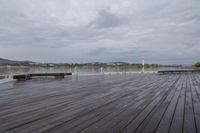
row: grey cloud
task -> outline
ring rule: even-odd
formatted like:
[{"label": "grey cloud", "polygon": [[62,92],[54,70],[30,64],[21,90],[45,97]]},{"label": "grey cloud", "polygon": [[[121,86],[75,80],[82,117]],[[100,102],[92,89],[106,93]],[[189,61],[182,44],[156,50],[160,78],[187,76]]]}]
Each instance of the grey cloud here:
[{"label": "grey cloud", "polygon": [[[30,59],[52,61],[59,62],[57,61],[69,62],[74,61],[78,62],[84,61],[99,60],[103,61],[124,60],[132,62],[139,60],[143,58],[150,62],[159,63],[159,62],[166,63],[172,63],[176,62],[183,63],[191,63],[200,59],[199,53],[200,51],[200,41],[199,37],[200,33],[200,2],[196,0],[176,0],[172,1],[164,0],[154,0],[150,1],[142,0],[123,0],[125,1],[115,0],[106,1],[102,0],[96,1],[89,0],[85,3],[79,0],[70,1],[60,0],[59,1],[47,0],[42,1],[36,0],[32,0],[28,1],[24,0],[14,0],[10,1],[4,0],[0,0],[0,57],[15,58],[20,58],[27,57],[27,55],[17,54],[22,51],[26,51],[32,54]],[[38,57],[32,49],[34,47],[34,51],[41,50],[45,51],[43,57]],[[63,55],[54,57],[50,52],[54,51],[55,55]],[[135,8],[129,4],[131,3],[135,3]]]},{"label": "grey cloud", "polygon": [[126,17],[118,16],[116,14],[112,13],[107,9],[107,10],[106,9],[99,11],[96,20],[95,20],[90,24],[96,26],[99,28],[108,28],[117,27],[121,25],[126,24],[128,20]]},{"label": "grey cloud", "polygon": [[[145,50],[140,50],[137,48],[124,50],[120,49],[112,48],[97,48],[95,49],[94,49],[86,53],[85,56],[91,57],[95,58],[100,57],[103,59],[115,59],[119,58],[121,61],[121,59],[125,59],[126,61],[131,58],[136,60],[145,58],[145,56],[147,57],[150,52],[151,51]],[[119,57],[120,54],[120,59]],[[130,59],[129,61],[131,61]]]}]

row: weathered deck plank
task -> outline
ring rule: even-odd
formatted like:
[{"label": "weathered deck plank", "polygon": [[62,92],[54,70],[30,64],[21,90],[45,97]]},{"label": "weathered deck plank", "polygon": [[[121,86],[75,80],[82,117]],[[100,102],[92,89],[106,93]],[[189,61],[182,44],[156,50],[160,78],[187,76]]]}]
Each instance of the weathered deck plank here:
[{"label": "weathered deck plank", "polygon": [[185,77],[182,84],[181,93],[179,97],[178,101],[173,117],[170,127],[169,132],[172,133],[182,133],[183,125],[184,110],[185,98],[186,81],[186,77]]},{"label": "weathered deck plank", "polygon": [[[147,101],[151,99],[149,98],[145,98],[149,95],[147,94],[152,94],[152,91],[155,90],[156,90],[156,85],[160,83],[158,82],[154,83],[150,85],[149,84],[149,88],[146,88],[146,84],[145,86],[141,86],[140,90],[144,90],[139,94],[136,94],[139,96],[133,101],[131,102],[134,104],[130,105],[127,105],[125,106],[123,111],[122,111],[116,115],[115,114],[116,111],[114,111],[111,115],[106,117],[107,118],[102,119],[91,126],[83,130],[82,132],[93,132],[91,131],[100,132],[106,132],[106,131],[103,130],[107,130],[107,133],[108,132],[112,132],[108,130],[108,129],[112,130],[112,127],[116,125],[120,121],[121,121],[122,116],[124,118],[131,113],[133,113],[133,111],[137,111],[140,106],[140,108],[145,104],[147,104]],[[152,96],[152,100],[154,95],[150,95],[148,96]],[[106,123],[106,121],[111,121],[108,123]],[[116,126],[119,127],[119,126],[120,125]],[[118,129],[117,129],[118,131],[120,130]],[[135,91],[134,93],[136,93]],[[115,131],[111,131],[113,132]],[[135,103],[136,102],[138,103]]]},{"label": "weathered deck plank", "polygon": [[177,75],[173,74],[165,75],[158,75],[154,74],[150,75],[139,75],[125,76],[121,75],[115,76],[94,76],[70,77],[67,79],[34,79],[26,82],[22,81],[16,81],[0,84],[0,132],[17,132],[21,133],[28,132],[36,133],[45,132],[65,132],[69,133],[71,132],[100,133],[107,132],[111,133],[122,132],[126,133],[129,132],[156,132],[161,133],[168,132],[172,133],[177,132],[200,132],[200,75],[197,73],[189,73],[187,74],[181,74]]},{"label": "weathered deck plank", "polygon": [[194,110],[195,117],[196,127],[198,129],[196,129],[198,133],[200,132],[200,99],[197,94],[197,91],[195,91],[199,88],[197,84],[199,83],[195,81],[193,77],[192,79],[193,85],[191,86],[192,94],[192,98]]},{"label": "weathered deck plank", "polygon": [[182,83],[184,82],[182,78],[179,83],[180,84],[177,84],[176,88],[177,88],[173,97],[170,102],[169,106],[167,107],[166,111],[163,115],[162,120],[160,121],[158,126],[156,130],[156,133],[168,133],[168,132],[170,128],[171,123],[175,110],[175,109],[177,105],[178,99],[179,99],[182,87]]},{"label": "weathered deck plank", "polygon": [[188,79],[186,83],[187,83],[185,98],[185,103],[184,118],[184,123],[183,132],[187,133],[192,132],[192,133],[196,133],[196,127],[194,115],[193,104],[192,102],[191,89],[190,79],[188,75]]}]

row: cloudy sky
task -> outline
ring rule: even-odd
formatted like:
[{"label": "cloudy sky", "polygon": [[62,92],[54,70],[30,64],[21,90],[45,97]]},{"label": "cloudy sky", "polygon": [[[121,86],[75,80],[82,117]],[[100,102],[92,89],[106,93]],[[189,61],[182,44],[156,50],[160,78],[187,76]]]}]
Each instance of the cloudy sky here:
[{"label": "cloudy sky", "polygon": [[188,64],[193,63],[200,59],[200,0],[0,0],[0,57],[17,60],[29,60],[43,62],[85,62],[100,61],[107,62],[118,61],[139,62],[144,58],[147,63],[180,64]]}]

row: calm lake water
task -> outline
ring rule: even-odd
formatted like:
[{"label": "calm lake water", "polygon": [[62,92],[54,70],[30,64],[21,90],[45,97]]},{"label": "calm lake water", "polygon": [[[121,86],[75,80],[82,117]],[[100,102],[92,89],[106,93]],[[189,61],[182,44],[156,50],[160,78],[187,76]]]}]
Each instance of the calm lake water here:
[{"label": "calm lake water", "polygon": [[[3,74],[14,74],[31,73],[36,73],[40,72],[44,73],[51,72],[73,72],[77,71],[79,75],[80,74],[97,74],[101,72],[101,67],[90,67],[84,66],[86,67],[78,67],[75,69],[76,68],[66,67],[0,67],[0,75]],[[104,70],[102,71],[107,72],[122,72],[137,71],[141,71],[141,69],[137,68],[121,68],[123,67],[117,68],[111,67],[107,67],[102,69]],[[171,69],[175,69],[173,68],[160,67],[158,68],[145,68],[145,71],[153,71]]]}]

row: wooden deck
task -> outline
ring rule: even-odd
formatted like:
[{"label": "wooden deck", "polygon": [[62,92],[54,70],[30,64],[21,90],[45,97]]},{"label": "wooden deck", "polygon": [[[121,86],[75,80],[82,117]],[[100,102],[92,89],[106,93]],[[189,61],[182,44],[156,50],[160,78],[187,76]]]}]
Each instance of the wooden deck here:
[{"label": "wooden deck", "polygon": [[38,133],[42,132],[51,133],[63,133],[61,132],[72,133],[78,132],[85,133],[116,133],[120,132],[125,133],[155,133],[153,132],[160,133],[200,133],[200,74],[194,74],[192,74],[162,75],[156,74],[149,75],[115,76],[92,76],[68,77],[65,79],[35,79],[27,81],[16,81],[0,84],[0,132],[5,133]]}]

